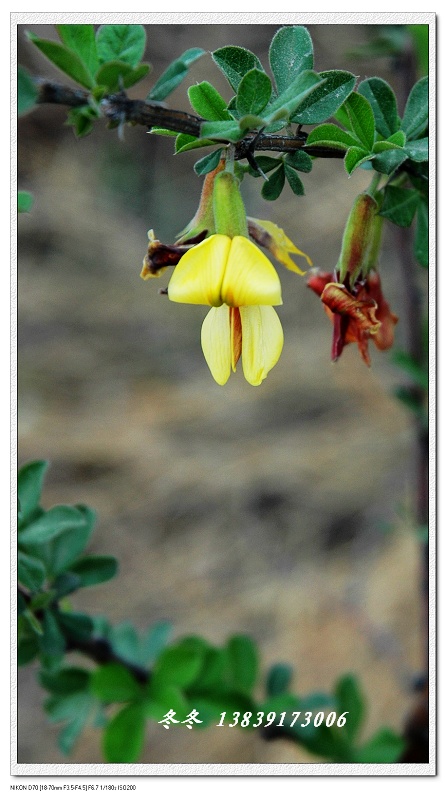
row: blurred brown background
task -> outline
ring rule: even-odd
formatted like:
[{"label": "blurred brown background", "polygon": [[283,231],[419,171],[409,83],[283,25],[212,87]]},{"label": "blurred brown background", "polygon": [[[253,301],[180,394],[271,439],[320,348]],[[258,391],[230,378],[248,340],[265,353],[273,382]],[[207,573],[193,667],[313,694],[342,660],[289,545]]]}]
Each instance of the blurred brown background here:
[{"label": "blurred brown background", "polygon": [[[278,659],[295,665],[295,691],[329,690],[342,673],[357,671],[370,703],[364,736],[386,724],[400,730],[412,701],[411,680],[421,664],[418,547],[410,523],[413,441],[410,417],[391,395],[401,378],[388,357],[371,346],[372,369],[368,370],[351,344],[336,365],[330,363],[331,325],[303,279],[281,269],[284,304],[279,310],[285,333],[284,355],[260,388],[245,383],[241,368],[222,389],[213,382],[200,350],[200,330],[205,308],[172,304],[157,291],[168,279],[143,283],[139,276],[150,227],[162,241],[170,242],[195,213],[202,183],[191,168],[202,152],[173,156],[173,139],[148,135],[143,128],[126,128],[123,140],[99,122],[90,137],[76,141],[62,108],[41,107],[19,121],[19,187],[35,194],[32,212],[19,218],[19,462],[45,458],[52,462],[43,497],[45,505],[82,502],[96,509],[99,517],[90,552],[115,555],[121,563],[117,579],[73,597],[77,609],[107,615],[114,623],[130,619],[142,630],[158,619],[172,619],[177,636],[194,632],[219,645],[233,632],[246,632],[259,643],[263,673]],[[318,266],[332,270],[338,256],[343,226],[354,196],[368,185],[368,173],[359,170],[348,180],[341,161],[320,160],[303,179],[307,197],[296,198],[288,187],[274,205],[260,198],[260,181],[247,177],[242,188],[249,215],[275,220]],[[164,731],[154,722],[149,728],[144,758],[147,763],[264,763],[313,761],[305,751],[284,742],[267,743],[238,729]],[[147,25],[147,55],[154,69],[145,81],[128,92],[142,99],[169,62],[191,46],[211,50],[227,44],[245,45],[267,65],[268,45],[278,25]],[[19,763],[100,763],[100,731],[88,730],[68,759],[56,749],[56,730],[44,719],[43,696],[31,665],[19,675]],[[309,25],[315,45],[315,69],[345,68],[364,78],[378,73],[398,90],[400,78],[390,59],[350,61],[345,54],[371,39],[375,26]],[[387,230],[382,257],[383,288],[400,320],[396,345],[403,346],[407,323],[398,282],[401,268],[391,230]],[[189,79],[168,99],[170,107],[189,109],[185,88],[195,81],[211,80],[229,100],[229,89],[209,55],[192,66]],[[26,40],[20,25],[18,59],[35,74],[65,80]],[[25,27],[47,38],[57,38],[52,25],[30,25]]]}]

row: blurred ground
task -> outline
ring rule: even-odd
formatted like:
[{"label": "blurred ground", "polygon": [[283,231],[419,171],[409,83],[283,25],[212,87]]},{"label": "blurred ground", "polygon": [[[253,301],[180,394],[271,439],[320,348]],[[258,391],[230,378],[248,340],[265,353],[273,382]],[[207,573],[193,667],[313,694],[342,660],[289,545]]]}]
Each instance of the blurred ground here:
[{"label": "blurred ground", "polygon": [[[240,371],[222,388],[213,383],[201,353],[200,336],[203,308],[174,305],[157,293],[164,281],[143,283],[139,277],[148,227],[169,243],[195,213],[202,181],[191,172],[196,154],[172,157],[172,140],[149,136],[143,129],[126,129],[123,142],[100,124],[89,138],[79,141],[63,126],[64,110],[40,108],[19,122],[19,187],[35,193],[33,212],[19,219],[19,462],[45,458],[52,462],[44,494],[44,505],[81,502],[96,508],[99,519],[92,552],[116,555],[121,565],[118,579],[79,595],[79,608],[109,616],[114,623],[131,618],[141,629],[161,618],[173,619],[177,636],[193,632],[221,645],[232,632],[247,632],[259,642],[264,672],[275,660],[290,661],[296,668],[295,690],[330,689],[341,673],[357,671],[370,702],[365,734],[384,724],[400,729],[411,702],[411,679],[420,665],[418,553],[409,518],[413,450],[410,418],[391,396],[400,378],[385,355],[372,348],[372,370],[366,368],[352,344],[335,366],[329,361],[331,328],[316,298],[297,275],[281,273],[285,303],[279,310],[286,335],[283,356],[261,388],[249,387]],[[286,188],[279,202],[270,205],[259,197],[259,182],[247,177],[242,189],[251,216],[274,219],[322,268],[331,269],[337,259],[343,225],[353,197],[367,185],[367,175],[359,170],[347,181],[341,162],[320,161],[304,180],[307,198],[296,198]],[[266,743],[237,730],[163,731],[152,725],[143,759],[148,763],[283,763],[313,760],[304,751],[283,742]],[[148,55],[155,72],[132,95],[142,97],[170,60],[192,46],[246,45],[263,59],[275,28],[254,25],[174,26],[148,26]],[[100,763],[99,732],[85,733],[69,760],[57,752],[55,730],[46,722],[41,708],[43,697],[31,666],[19,674],[19,763]],[[388,61],[346,63],[344,53],[369,38],[371,26],[312,26],[317,69],[349,68],[362,78],[377,73],[395,83]],[[387,236],[382,261],[384,289],[400,319],[398,343],[403,343],[406,323],[398,283],[400,265],[392,237]],[[191,82],[207,79],[226,91],[210,58],[203,58],[191,70]],[[18,56],[35,74],[52,75],[50,67],[23,42]],[[184,86],[168,99],[171,106],[188,109]],[[27,26],[44,36],[54,37],[52,26]]]}]

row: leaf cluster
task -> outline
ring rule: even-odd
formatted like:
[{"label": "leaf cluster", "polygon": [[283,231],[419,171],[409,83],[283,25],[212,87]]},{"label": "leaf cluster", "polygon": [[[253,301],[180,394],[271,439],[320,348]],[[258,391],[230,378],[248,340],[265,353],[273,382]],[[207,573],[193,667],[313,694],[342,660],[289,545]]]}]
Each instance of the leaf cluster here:
[{"label": "leaf cluster", "polygon": [[[223,646],[217,647],[199,636],[191,635],[171,643],[172,627],[168,621],[158,621],[140,634],[129,621],[113,626],[105,617],[94,617],[70,610],[67,599],[74,591],[108,580],[116,575],[117,563],[112,557],[85,555],[95,521],[95,514],[85,506],[55,506],[45,511],[39,503],[48,462],[36,461],[22,466],[18,478],[18,664],[24,665],[37,658],[41,665],[39,680],[48,693],[45,709],[50,721],[62,725],[57,742],[63,753],[68,755],[87,724],[102,728],[103,758],[112,763],[130,763],[138,760],[144,747],[148,722],[160,723],[166,714],[173,711],[180,725],[193,710],[198,712],[201,729],[217,723],[222,714],[252,713],[252,722],[245,728],[250,731],[258,713],[308,711],[335,710],[338,715],[346,713],[350,719],[344,727],[288,726],[274,729],[311,752],[333,761],[369,761],[390,762],[397,758],[402,748],[402,738],[383,728],[366,744],[358,744],[357,737],[365,714],[365,703],[355,677],[346,676],[340,680],[331,694],[298,695],[290,691],[293,669],[287,664],[277,663],[270,669],[262,686],[258,648],[251,638],[243,634],[232,635]],[[100,665],[87,668],[71,665],[64,660],[68,652],[76,649],[91,656]]]}]

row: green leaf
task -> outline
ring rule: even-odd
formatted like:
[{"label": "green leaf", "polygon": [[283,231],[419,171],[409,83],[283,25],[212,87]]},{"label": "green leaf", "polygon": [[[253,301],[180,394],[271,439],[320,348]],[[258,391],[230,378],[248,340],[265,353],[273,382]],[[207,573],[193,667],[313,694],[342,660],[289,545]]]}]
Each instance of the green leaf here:
[{"label": "green leaf", "polygon": [[22,466],[18,473],[17,493],[20,501],[20,505],[22,521],[25,523],[33,516],[35,511],[39,508],[39,502],[42,491],[45,475],[50,463],[46,461],[33,461]]},{"label": "green leaf", "polygon": [[408,139],[417,139],[424,133],[427,127],[429,110],[428,105],[428,79],[426,76],[416,83],[412,89],[408,98],[401,126],[406,133]]},{"label": "green leaf", "polygon": [[286,161],[284,165],[285,175],[287,180],[294,194],[298,196],[303,196],[305,192],[303,184],[296,170],[291,167]]},{"label": "green leaf", "polygon": [[418,191],[414,189],[407,189],[391,186],[387,186],[384,195],[383,203],[380,211],[380,215],[390,220],[395,224],[401,227],[409,227],[412,222],[419,203],[420,197]]},{"label": "green leaf", "polygon": [[115,557],[90,555],[82,558],[72,564],[70,569],[80,578],[80,585],[84,587],[93,585],[107,581],[111,579],[116,575],[118,568],[118,563]]},{"label": "green leaf", "polygon": [[[255,160],[261,170],[265,173],[267,173],[276,168],[283,162],[280,158],[275,158],[267,156],[257,156],[256,154]],[[249,164],[248,169],[249,174],[255,177],[259,176],[260,172],[254,169]]]},{"label": "green leaf", "polygon": [[191,48],[183,53],[179,58],[173,61],[152,88],[147,97],[147,101],[162,101],[178,86],[186,76],[190,65],[206,53],[200,48]]},{"label": "green leaf", "polygon": [[409,157],[414,161],[419,162],[424,162],[428,161],[429,157],[429,141],[427,137],[420,139],[408,143],[405,147],[405,151]]},{"label": "green leaf", "polygon": [[89,684],[91,692],[101,701],[105,703],[124,702],[128,702],[134,700],[140,695],[141,687],[130,672],[123,665],[110,663],[98,668],[96,671],[91,674]]},{"label": "green leaf", "polygon": [[429,68],[429,25],[425,24],[413,24],[407,26],[414,42],[418,62],[419,70],[422,74],[427,75]]},{"label": "green leaf", "polygon": [[121,710],[108,724],[105,729],[103,739],[103,749],[106,760],[111,763],[132,763],[138,760],[144,744],[145,728],[145,720],[144,709],[141,704],[131,704]]},{"label": "green leaf", "polygon": [[375,137],[375,122],[372,108],[368,100],[360,94],[352,92],[341,108],[347,113],[350,124],[350,128],[367,151],[371,150],[373,146]]},{"label": "green leaf", "polygon": [[132,623],[125,621],[113,627],[109,635],[110,642],[114,652],[120,657],[130,662],[141,663],[140,654],[140,646],[138,634]]},{"label": "green leaf", "polygon": [[429,377],[427,369],[420,365],[409,353],[402,351],[396,351],[393,355],[392,360],[395,364],[405,371],[415,384],[427,391],[429,386]]},{"label": "green leaf", "polygon": [[226,649],[221,649],[209,646],[205,642],[206,646],[202,652],[202,669],[193,683],[188,689],[188,697],[192,694],[209,695],[221,694],[222,690],[228,678],[229,663],[229,657]]},{"label": "green leaf", "polygon": [[323,84],[316,88],[300,105],[298,113],[293,116],[292,121],[303,125],[319,123],[334,115],[339,108],[346,100],[353,91],[356,79],[350,72],[335,70],[319,72],[318,74]]},{"label": "green leaf", "polygon": [[331,123],[326,123],[318,126],[311,131],[308,136],[306,142],[306,146],[312,145],[316,145],[335,148],[343,150],[353,146],[358,146],[359,143],[357,138],[346,131]]},{"label": "green leaf", "polygon": [[195,112],[205,119],[210,121],[225,120],[230,120],[231,116],[227,109],[227,105],[225,101],[216,89],[207,80],[188,88],[188,95],[190,103]]},{"label": "green leaf", "polygon": [[394,763],[398,761],[404,750],[405,744],[403,737],[386,728],[381,728],[367,743],[358,750],[355,756],[355,762],[360,763]]},{"label": "green leaf", "polygon": [[44,564],[38,559],[21,552],[18,553],[17,568],[17,575],[19,583],[27,588],[32,593],[38,591],[42,586],[45,580],[46,574]]},{"label": "green leaf", "polygon": [[51,593],[53,594],[53,600],[57,601],[65,597],[80,588],[80,579],[74,573],[66,572],[59,575],[53,580]]},{"label": "green leaf", "polygon": [[28,636],[19,638],[17,645],[17,663],[19,667],[24,666],[32,661],[39,654],[39,641],[36,635],[33,636],[29,635]]},{"label": "green leaf", "polygon": [[364,697],[357,680],[354,675],[350,674],[342,677],[338,682],[335,688],[335,695],[337,703],[338,714],[348,712],[347,722],[343,729],[345,735],[349,742],[353,742],[359,731],[365,716],[365,702]]},{"label": "green leaf", "polygon": [[315,91],[316,87],[320,86],[323,82],[315,71],[306,70],[295,77],[291,84],[276,98],[270,104],[266,110],[267,118],[267,123],[274,122],[278,115],[284,115],[284,120],[294,115],[304,101],[311,93]]},{"label": "green leaf", "polygon": [[94,77],[98,67],[98,57],[96,45],[94,26],[91,24],[78,25],[74,24],[64,25],[60,24],[55,26],[60,38],[65,46],[78,56],[85,66],[91,76]]},{"label": "green leaf", "polygon": [[218,121],[214,122],[206,122],[201,125],[200,136],[207,139],[224,140],[222,141],[236,142],[240,140],[244,137],[246,130],[241,130],[239,125],[236,121],[231,122],[227,121]]},{"label": "green leaf", "polygon": [[356,90],[368,100],[372,109],[375,120],[375,124],[378,134],[387,139],[398,130],[400,122],[397,111],[397,104],[395,95],[392,89],[388,83],[380,78],[374,77],[361,82]]},{"label": "green leaf", "polygon": [[54,694],[66,695],[86,690],[88,686],[90,678],[90,672],[84,669],[77,667],[69,667],[54,671],[41,671],[39,675],[39,681],[42,686],[50,692]]},{"label": "green leaf", "polygon": [[18,116],[23,115],[34,107],[36,103],[38,95],[38,91],[36,86],[27,70],[23,66],[18,66],[17,83],[17,110]]},{"label": "green leaf", "polygon": [[178,717],[178,722],[184,718],[190,709],[189,702],[185,699],[184,695],[177,686],[168,685],[164,686],[151,683],[148,689],[147,698],[144,702],[144,712],[147,717],[152,718],[159,722],[170,709],[173,709]]},{"label": "green leaf", "polygon": [[373,154],[367,151],[360,147],[353,146],[349,148],[345,156],[344,161],[345,169],[350,176],[354,170],[362,164],[367,161],[373,158]]},{"label": "green leaf", "polygon": [[42,514],[39,518],[22,529],[19,535],[19,544],[26,545],[43,544],[68,529],[83,528],[85,524],[84,516],[80,509],[70,506],[60,505],[52,508]]},{"label": "green leaf", "polygon": [[89,638],[92,634],[93,630],[93,623],[90,617],[85,614],[76,612],[64,613],[59,611],[57,614],[57,620],[61,629],[65,634],[67,636],[72,638],[76,641],[82,641]]},{"label": "green leaf", "polygon": [[49,570],[54,575],[59,575],[74,564],[87,545],[91,537],[96,521],[96,515],[94,511],[88,507],[81,505],[73,507],[82,514],[83,520],[83,524],[64,531],[50,541],[47,549],[46,558]]},{"label": "green leaf", "polygon": [[171,636],[172,630],[172,623],[168,621],[159,621],[150,627],[141,642],[141,657],[144,664],[152,664],[158,657],[167,644]]},{"label": "green leaf", "polygon": [[253,641],[248,636],[240,635],[235,635],[229,639],[226,648],[229,659],[229,667],[231,676],[229,685],[238,691],[243,692],[250,693],[254,687],[257,679],[258,671],[258,655],[256,647]]},{"label": "green leaf", "polygon": [[98,85],[106,87],[106,90],[113,92],[124,88],[128,88],[136,83],[146,76],[150,67],[146,64],[142,64],[135,68],[123,61],[109,61],[101,66],[97,73],[97,81]]},{"label": "green leaf", "polygon": [[214,61],[226,77],[234,91],[237,92],[242,79],[247,72],[255,68],[259,70],[264,70],[258,58],[250,51],[242,47],[233,46],[229,46],[218,49],[211,54]]},{"label": "green leaf", "polygon": [[58,738],[58,744],[64,755],[68,755],[86,724],[90,715],[93,711],[96,702],[89,692],[79,691],[64,695],[56,694],[50,697],[45,703],[45,709],[53,722],[60,722],[68,720],[68,724],[61,732]]},{"label": "green leaf", "polygon": [[112,24],[99,26],[96,36],[96,42],[98,58],[100,64],[116,60],[124,62],[131,67],[135,67],[139,64],[144,54],[146,42],[146,33],[143,25],[118,25]]},{"label": "green leaf", "polygon": [[287,692],[293,676],[293,669],[289,664],[277,663],[271,667],[268,673],[266,681],[266,692],[269,697],[278,695]]},{"label": "green leaf", "polygon": [[45,40],[40,38],[31,32],[27,32],[27,36],[52,63],[76,82],[88,89],[92,89],[95,84],[94,79],[79,57],[70,49],[63,45],[50,40]]},{"label": "green leaf", "polygon": [[305,70],[311,70],[313,66],[313,45],[311,37],[307,29],[302,26],[287,26],[278,30],[272,39],[269,51],[269,59],[271,68],[276,84],[278,92],[282,93],[294,79],[298,75]]},{"label": "green leaf", "polygon": [[255,115],[260,114],[270,100],[272,89],[271,81],[268,75],[262,70],[255,68],[246,73],[243,77],[238,87],[236,102],[236,107],[238,112],[241,116],[251,114]]},{"label": "green leaf", "polygon": [[429,265],[429,254],[428,250],[429,238],[429,228],[428,205],[424,200],[419,202],[417,210],[417,218],[415,239],[414,246],[415,255],[420,265],[427,269]]},{"label": "green leaf", "polygon": [[98,118],[99,114],[98,110],[91,105],[86,105],[70,109],[67,115],[67,120],[66,124],[72,126],[74,129],[75,135],[80,138],[87,135],[92,131],[94,120]]},{"label": "green leaf", "polygon": [[284,166],[283,164],[274,172],[271,175],[263,185],[261,190],[261,194],[264,199],[272,201],[276,200],[280,195],[284,186],[285,180],[285,173]]},{"label": "green leaf", "polygon": [[396,149],[391,150],[376,155],[373,161],[373,167],[375,171],[391,176],[393,173],[408,157],[404,150]]},{"label": "green leaf", "polygon": [[223,151],[223,148],[218,148],[218,149],[207,155],[195,163],[194,170],[197,175],[203,175],[208,173],[217,167],[220,161],[221,155]]},{"label": "green leaf", "polygon": [[285,162],[291,166],[295,169],[302,172],[307,173],[311,172],[313,164],[313,160],[306,152],[297,150],[293,153],[285,155]]},{"label": "green leaf", "polygon": [[166,648],[159,656],[153,668],[153,681],[155,686],[164,686],[171,685],[183,688],[191,684],[196,678],[200,671],[202,664],[203,655],[195,645],[186,641]]},{"label": "green leaf", "polygon": [[215,142],[210,139],[200,138],[188,135],[189,134],[178,134],[176,138],[175,145],[175,155],[186,151],[203,147],[215,145]]},{"label": "green leaf", "polygon": [[17,206],[18,213],[29,212],[33,204],[33,199],[34,199],[32,194],[26,191],[18,191],[17,198],[18,201]]},{"label": "green leaf", "polygon": [[61,659],[65,651],[65,638],[61,631],[55,614],[46,608],[43,613],[43,619],[42,626],[43,632],[40,641],[40,648],[43,653],[53,659]]}]

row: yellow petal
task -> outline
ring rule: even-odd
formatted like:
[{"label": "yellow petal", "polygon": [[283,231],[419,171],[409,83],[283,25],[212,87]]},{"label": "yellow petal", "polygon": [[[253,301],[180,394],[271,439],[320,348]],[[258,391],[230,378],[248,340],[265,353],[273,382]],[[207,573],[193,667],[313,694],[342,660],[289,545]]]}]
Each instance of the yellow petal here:
[{"label": "yellow petal", "polygon": [[214,379],[219,385],[224,385],[227,381],[231,373],[232,357],[230,316],[230,310],[227,305],[211,308],[211,309],[203,321],[201,333],[201,340],[203,352],[207,363]]},{"label": "yellow petal", "polygon": [[240,308],[242,327],[242,359],[244,375],[247,381],[254,386],[260,385],[268,373],[277,362],[281,354],[283,345],[283,332],[280,320],[274,309],[270,306],[252,306]]},{"label": "yellow petal", "polygon": [[229,252],[231,247],[231,239],[225,235],[215,234],[192,248],[183,256],[174,271],[168,287],[168,293],[169,299],[176,302],[222,306],[221,289]]},{"label": "yellow petal", "polygon": [[236,236],[232,239],[221,288],[222,301],[228,305],[237,307],[255,305],[282,305],[280,280],[275,269],[269,260],[254,243],[244,236]]},{"label": "yellow petal", "polygon": [[[302,251],[289,239],[281,228],[271,221],[267,220],[259,220],[250,218],[249,222],[253,224],[253,238],[268,249],[278,261],[290,270],[302,275],[306,272],[302,270],[292,261],[288,254],[293,253],[304,257],[309,265],[312,266],[312,262],[309,256]],[[266,231],[267,236],[261,234]]]}]

